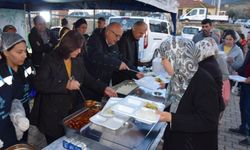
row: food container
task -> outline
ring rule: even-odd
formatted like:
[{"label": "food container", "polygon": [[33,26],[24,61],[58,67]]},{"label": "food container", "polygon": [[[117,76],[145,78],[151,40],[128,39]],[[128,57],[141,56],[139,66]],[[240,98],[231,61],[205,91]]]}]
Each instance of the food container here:
[{"label": "food container", "polygon": [[127,96],[127,97],[123,99],[118,103],[112,107],[112,112],[113,110],[116,114],[121,115],[132,117],[136,119],[141,122],[143,122],[147,124],[150,124],[157,123],[160,117],[159,115],[155,113],[156,110],[163,111],[165,107],[165,105],[161,103],[151,101],[137,97],[133,96]]},{"label": "food container", "polygon": [[101,111],[90,118],[90,121],[95,124],[101,126],[105,127],[112,130],[116,130],[123,126],[125,123],[129,118],[130,117],[124,116],[119,116],[115,115],[113,111],[111,110],[112,106],[113,106],[119,102],[123,98],[115,98],[113,97],[109,99],[109,100]]},{"label": "food container", "polygon": [[86,100],[84,103],[84,107],[89,108],[96,106],[101,106],[100,102],[98,102],[94,100]]},{"label": "food container", "polygon": [[88,124],[90,122],[89,118],[90,118],[94,115],[100,111],[100,107],[96,106],[89,108],[84,108],[70,115],[63,119],[63,125],[65,129],[65,134],[67,137],[71,137],[74,133],[79,133],[81,128]]},{"label": "food container", "polygon": [[26,144],[17,144],[15,145],[14,145],[6,149],[7,150],[36,150],[33,146]]}]

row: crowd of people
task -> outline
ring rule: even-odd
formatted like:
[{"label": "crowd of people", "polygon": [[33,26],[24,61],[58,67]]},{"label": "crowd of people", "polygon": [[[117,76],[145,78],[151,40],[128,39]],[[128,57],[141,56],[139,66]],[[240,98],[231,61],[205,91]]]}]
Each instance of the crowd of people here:
[{"label": "crowd of people", "polygon": [[[27,143],[28,130],[24,127],[30,124],[36,126],[45,135],[48,145],[65,134],[61,123],[62,119],[71,114],[82,107],[84,100],[81,95],[82,92],[85,98],[101,101],[103,96],[113,97],[118,95],[110,85],[115,85],[125,80],[143,78],[144,74],[138,70],[138,59],[139,39],[145,34],[148,29],[147,25],[142,21],[136,22],[130,30],[124,31],[121,25],[115,22],[105,25],[105,18],[98,18],[98,26],[90,36],[86,33],[88,23],[83,17],[73,24],[73,29],[69,29],[67,19],[62,19],[61,29],[56,37],[47,27],[45,20],[40,16],[36,16],[33,20],[34,26],[28,36],[28,42],[21,37],[15,27],[7,24],[3,29],[0,40],[0,121],[0,139],[3,143],[3,149],[18,143]],[[202,30],[190,40],[177,36],[171,36],[162,43],[159,50],[162,58],[162,63],[171,78],[170,83],[160,87],[165,88],[169,91],[165,101],[166,109],[162,112],[157,112],[160,116],[160,120],[169,123],[164,135],[164,150],[190,149],[199,150],[218,150],[218,125],[223,112],[229,101],[232,83],[229,79],[229,75],[238,74],[248,79],[240,85],[240,107],[242,124],[238,129],[230,129],[230,132],[243,134],[247,136],[240,144],[250,145],[250,99],[250,53],[247,49],[250,44],[250,31],[245,39],[244,34],[238,34],[235,30],[228,29],[221,33],[215,31],[211,20],[205,19],[201,22]],[[16,111],[12,112],[14,99],[19,100],[21,105],[24,109],[24,116],[15,118]],[[29,42],[32,50],[32,54],[27,54],[26,46]],[[34,98],[34,103],[31,110],[29,103]],[[136,70],[137,73],[129,70]],[[18,131],[22,133],[17,135]]]},{"label": "crowd of people", "polygon": [[248,32],[247,41],[240,33],[241,37],[236,31],[229,29],[225,30],[222,34],[216,34],[213,28],[212,21],[208,19],[204,19],[201,23],[202,31],[195,35],[192,41],[179,37],[173,37],[166,40],[161,44],[160,51],[163,58],[163,64],[168,73],[172,75],[170,82],[166,87],[169,93],[166,99],[166,107],[165,112],[158,112],[161,116],[160,120],[169,122],[170,125],[166,129],[164,137],[164,145],[163,149],[170,150],[177,149],[214,150],[218,149],[218,127],[219,121],[227,105],[230,98],[231,87],[234,83],[229,80],[229,75],[239,74],[247,79],[240,86],[240,101],[241,123],[240,127],[236,129],[229,129],[229,132],[246,135],[246,138],[238,143],[246,146],[250,145],[249,130],[249,105],[250,100],[249,89],[250,85],[249,66],[249,52],[246,48],[247,44],[250,48],[250,32]]},{"label": "crowd of people", "polygon": [[[46,21],[40,16],[36,16],[33,20],[34,26],[29,34],[28,39],[32,50],[32,54],[28,55],[26,49],[27,42],[18,33],[14,26],[10,25],[4,27],[4,31],[1,35],[1,69],[0,73],[1,85],[0,89],[1,93],[0,110],[1,111],[0,140],[3,141],[3,149],[20,142],[27,142],[27,129],[23,132],[23,136],[18,139],[14,129],[20,129],[20,126],[26,123],[37,126],[40,131],[45,135],[48,144],[54,141],[58,138],[64,135],[64,130],[61,124],[62,119],[71,114],[82,107],[84,100],[80,94],[79,90],[84,93],[85,98],[101,101],[103,96],[112,97],[117,96],[117,93],[109,86],[114,72],[119,73],[119,71],[129,71],[129,68],[136,69],[136,61],[135,57],[132,63],[129,57],[119,52],[118,43],[123,34],[123,30],[120,24],[116,23],[112,23],[106,26],[104,18],[99,18],[98,23],[98,28],[94,30],[91,36],[86,35],[87,23],[83,17],[73,24],[73,30],[69,29],[66,18],[62,20],[62,27],[57,37],[46,27]],[[26,122],[13,122],[11,118],[11,110],[13,99],[19,99],[25,111]],[[146,28],[141,31],[140,27],[145,28],[145,23],[139,21],[133,28],[130,36],[135,38],[135,45],[131,48],[134,53],[138,50],[138,40],[146,32]],[[122,81],[128,79],[143,77],[143,73],[131,74],[127,73]],[[34,98],[34,104],[31,111],[28,103]],[[131,54],[133,58],[136,54]],[[130,43],[126,42],[123,46]]]}]

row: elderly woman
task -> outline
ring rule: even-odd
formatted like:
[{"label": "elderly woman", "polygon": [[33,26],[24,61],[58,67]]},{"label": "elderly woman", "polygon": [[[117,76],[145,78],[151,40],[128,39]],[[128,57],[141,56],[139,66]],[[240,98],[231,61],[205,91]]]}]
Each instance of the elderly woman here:
[{"label": "elderly woman", "polygon": [[169,124],[165,132],[163,150],[213,150],[218,149],[217,135],[218,133],[219,104],[219,97],[217,85],[212,76],[198,65],[198,60],[196,55],[200,53],[200,51],[195,51],[195,46],[192,41],[179,37],[173,37],[166,40],[162,43],[160,48],[162,52],[161,53],[165,52],[165,56],[170,62],[173,67],[174,73],[168,86],[169,93],[166,100],[166,105],[170,107],[170,112],[159,112],[161,121],[169,122]]},{"label": "elderly woman", "polygon": [[[61,123],[64,118],[75,111],[83,107],[83,100],[79,93],[82,87],[86,87],[91,89],[100,94],[105,94],[109,96],[117,96],[114,90],[102,83],[93,79],[86,70],[83,63],[83,60],[78,56],[85,41],[81,34],[73,30],[69,31],[63,36],[55,50],[49,55],[45,59],[40,68],[35,79],[34,83],[37,90],[39,94],[36,98],[36,102],[40,103],[40,107],[35,108],[40,110],[37,114],[38,119],[36,123],[40,131],[44,133],[49,144],[58,138],[64,135],[64,129]],[[36,111],[32,111],[35,113]]]},{"label": "elderly woman", "polygon": [[221,96],[220,97],[220,110],[223,111],[225,107],[225,104],[229,101],[230,85],[228,78],[228,71],[226,62],[222,54],[218,54],[219,52],[218,46],[214,39],[210,37],[208,37],[196,43],[196,47],[199,52],[198,51],[197,57],[199,62],[199,66],[206,70],[213,77],[217,84],[218,90]]},{"label": "elderly woman", "polygon": [[220,46],[219,44],[219,50],[224,51],[226,53],[227,57],[226,61],[227,61],[229,73],[232,74],[242,65],[244,60],[244,56],[242,51],[240,47],[235,44],[236,43],[238,39],[236,34],[238,34],[233,30],[226,30],[223,36],[223,42]]},{"label": "elderly woman", "polygon": [[[32,98],[31,89],[31,84],[32,75],[34,71],[26,59],[27,55],[26,50],[26,43],[23,37],[16,33],[10,33],[4,32],[6,33],[2,33],[0,41],[0,52],[2,53],[3,59],[0,63],[0,140],[2,140],[4,144],[4,149],[12,145],[18,143],[18,142],[13,124],[10,119],[9,115],[13,99],[19,99],[22,103],[26,112],[26,115],[29,116],[29,102]],[[23,139],[20,140],[24,143],[27,139],[27,133],[25,133]]]}]

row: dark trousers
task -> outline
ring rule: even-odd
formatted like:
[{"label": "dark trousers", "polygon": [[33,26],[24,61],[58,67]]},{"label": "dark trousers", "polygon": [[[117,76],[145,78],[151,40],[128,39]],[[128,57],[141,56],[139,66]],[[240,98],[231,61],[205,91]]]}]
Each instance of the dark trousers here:
[{"label": "dark trousers", "polygon": [[242,129],[242,131],[247,131],[247,135],[250,136],[250,84],[242,84],[241,87],[240,103],[241,119],[242,119],[240,129]]},{"label": "dark trousers", "polygon": [[57,137],[55,137],[45,134],[46,140],[48,145],[52,143],[53,142],[59,138]]}]

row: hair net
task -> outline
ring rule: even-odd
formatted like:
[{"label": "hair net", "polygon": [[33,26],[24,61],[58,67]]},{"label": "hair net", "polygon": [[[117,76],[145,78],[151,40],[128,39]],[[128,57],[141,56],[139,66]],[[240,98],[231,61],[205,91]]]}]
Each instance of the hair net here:
[{"label": "hair net", "polygon": [[6,25],[5,27],[4,25],[3,32],[9,32],[7,31],[13,29],[16,30],[16,28],[12,25]]},{"label": "hair net", "polygon": [[0,37],[0,51],[9,50],[9,48],[13,47],[13,46],[22,41],[25,41],[23,37],[16,33],[3,32]]}]

